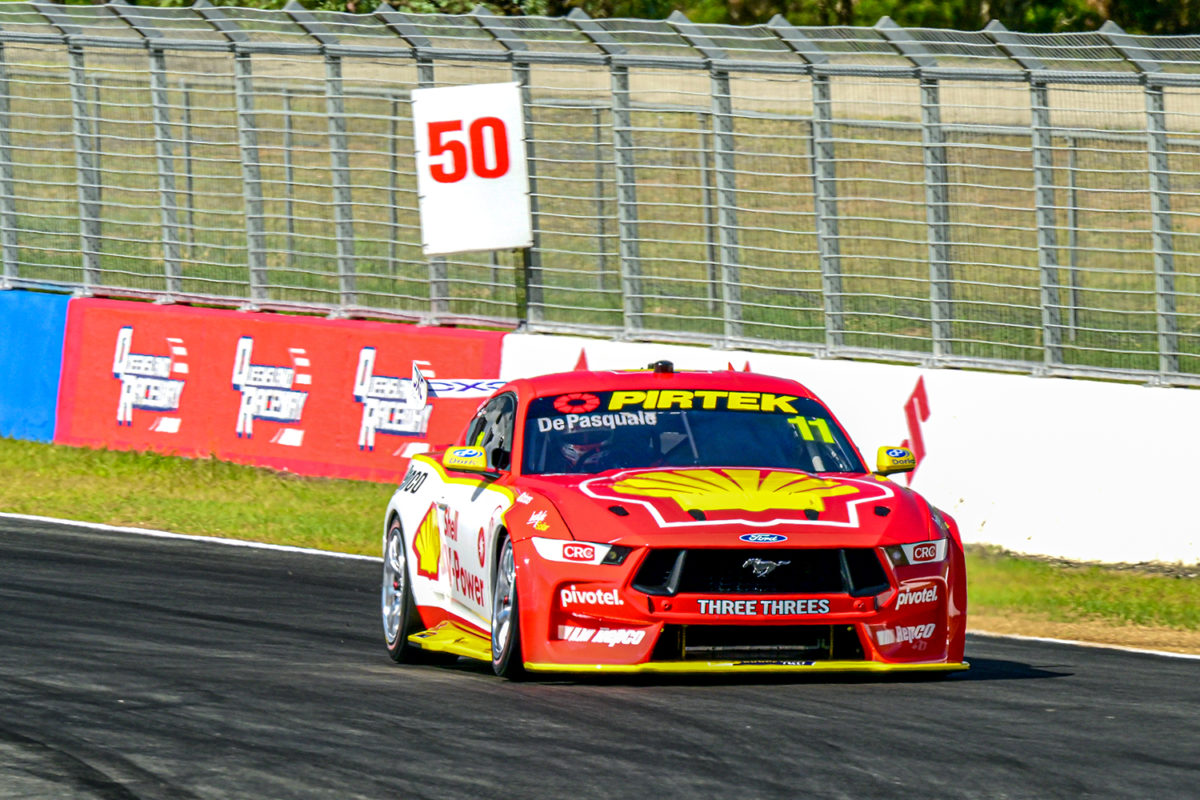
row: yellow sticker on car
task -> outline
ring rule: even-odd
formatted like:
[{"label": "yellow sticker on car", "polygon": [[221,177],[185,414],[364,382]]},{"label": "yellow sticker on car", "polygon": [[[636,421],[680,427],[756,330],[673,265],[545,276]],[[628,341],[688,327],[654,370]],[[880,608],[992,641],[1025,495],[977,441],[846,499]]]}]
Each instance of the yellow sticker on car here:
[{"label": "yellow sticker on car", "polygon": [[797,396],[779,395],[772,393],[712,390],[636,390],[632,391],[613,391],[609,399],[608,410],[619,411],[632,406],[650,410],[692,409],[748,411],[798,413],[792,403],[798,400]]},{"label": "yellow sticker on car", "polygon": [[738,509],[749,512],[760,512],[768,510],[811,510],[820,512],[825,510],[824,498],[858,494],[858,489],[852,485],[792,472],[761,471],[757,469],[727,469],[698,469],[663,471],[637,475],[617,481],[611,489],[620,494],[674,499],[683,510],[718,511]]}]

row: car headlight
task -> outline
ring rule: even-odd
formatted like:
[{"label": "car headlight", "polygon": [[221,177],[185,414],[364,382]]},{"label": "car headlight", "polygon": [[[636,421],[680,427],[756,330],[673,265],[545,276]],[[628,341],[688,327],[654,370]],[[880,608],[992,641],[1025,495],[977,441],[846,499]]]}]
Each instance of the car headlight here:
[{"label": "car headlight", "polygon": [[883,548],[893,567],[920,565],[940,562],[945,560],[948,547],[948,540],[944,538],[934,541],[926,541],[897,545],[887,546]]},{"label": "car headlight", "polygon": [[939,535],[938,539],[931,541],[923,541],[904,544],[887,546],[883,548],[893,567],[921,565],[941,562],[945,560],[948,552],[949,528],[942,515],[936,508],[930,506],[931,518]]},{"label": "car headlight", "polygon": [[623,546],[579,541],[533,537],[531,540],[538,555],[547,560],[568,563],[599,565],[597,564],[621,565],[631,552],[632,548]]}]

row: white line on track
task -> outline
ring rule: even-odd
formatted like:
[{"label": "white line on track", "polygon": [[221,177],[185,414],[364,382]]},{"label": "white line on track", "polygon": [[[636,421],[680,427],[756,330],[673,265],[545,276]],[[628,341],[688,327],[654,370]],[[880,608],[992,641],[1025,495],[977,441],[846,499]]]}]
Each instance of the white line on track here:
[{"label": "white line on track", "polygon": [[208,536],[182,534],[161,530],[115,526],[98,523],[70,520],[49,517],[0,512],[0,519],[9,519],[58,524],[108,532],[114,532],[162,538],[215,543],[231,546],[307,554],[353,560],[382,561],[381,557],[347,553],[311,548],[306,548]]},{"label": "white line on track", "polygon": [[[0,518],[58,524],[108,532],[124,533],[151,537],[215,543],[230,546],[298,553],[353,560],[382,561],[382,557],[337,552],[312,548],[306,548],[208,536],[182,534],[161,530],[115,526],[105,524],[48,517],[0,512]],[[986,637],[1069,645],[1113,650],[1193,660],[1200,660],[1200,655],[1171,652],[1081,641],[998,633],[985,631],[969,630],[969,635]]]},{"label": "white line on track", "polygon": [[1191,654],[1130,647],[1120,645],[1061,639],[973,630],[968,629],[969,635],[986,637],[1069,645],[1112,650],[1193,660],[1200,660],[1200,654]]}]

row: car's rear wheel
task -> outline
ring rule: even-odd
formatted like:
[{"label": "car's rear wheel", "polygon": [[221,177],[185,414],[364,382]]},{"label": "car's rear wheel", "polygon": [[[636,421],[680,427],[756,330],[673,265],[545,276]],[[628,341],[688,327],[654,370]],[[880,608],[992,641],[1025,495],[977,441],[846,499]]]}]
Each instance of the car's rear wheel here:
[{"label": "car's rear wheel", "polygon": [[393,519],[389,525],[384,547],[381,598],[382,619],[387,649],[392,659],[399,663],[409,663],[420,660],[421,650],[408,641],[408,636],[422,629],[421,621],[412,595],[403,533],[398,519]]},{"label": "car's rear wheel", "polygon": [[519,604],[515,576],[515,562],[511,540],[506,536],[501,544],[497,563],[491,617],[491,635],[492,665],[496,674],[511,680],[520,680],[525,674],[521,652],[519,624]]}]

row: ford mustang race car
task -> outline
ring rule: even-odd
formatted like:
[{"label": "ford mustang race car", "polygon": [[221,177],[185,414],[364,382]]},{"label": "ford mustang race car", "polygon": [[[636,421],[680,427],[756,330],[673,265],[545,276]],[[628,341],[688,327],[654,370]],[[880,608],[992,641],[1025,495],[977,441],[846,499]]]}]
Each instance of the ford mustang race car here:
[{"label": "ford mustang race car", "polygon": [[790,380],[739,372],[676,372],[668,361],[643,371],[566,373],[512,381],[483,403],[454,447],[415,456],[387,508],[383,540],[382,620],[388,652],[397,663],[461,656],[490,662],[497,674],[515,679],[526,672],[949,671],[965,669],[966,586],[963,550],[956,523],[917,494],[885,477],[916,466],[911,450],[881,447],[873,474],[831,412],[807,388]]}]

